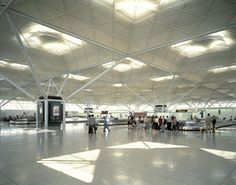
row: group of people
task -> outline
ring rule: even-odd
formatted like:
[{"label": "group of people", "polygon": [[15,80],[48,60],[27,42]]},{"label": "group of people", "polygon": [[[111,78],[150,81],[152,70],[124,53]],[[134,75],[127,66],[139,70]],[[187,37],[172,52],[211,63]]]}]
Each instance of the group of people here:
[{"label": "group of people", "polygon": [[128,128],[130,129],[137,128],[135,127],[141,128],[140,125],[144,125],[144,128],[147,129],[151,129],[154,131],[161,130],[159,131],[163,132],[166,130],[164,129],[171,130],[178,130],[178,124],[177,120],[175,116],[172,116],[170,120],[168,116],[159,116],[161,117],[156,116],[146,117],[148,116],[135,118],[134,116],[130,116],[128,119]]},{"label": "group of people", "polygon": [[213,114],[213,117],[210,116],[210,114],[209,112],[205,120],[206,126],[206,132],[210,132],[212,129],[213,134],[215,132],[216,118]]},{"label": "group of people", "polygon": [[[96,134],[97,130],[97,125],[98,125],[95,119],[94,115],[89,115],[88,118],[88,134]],[[106,132],[106,131],[110,131],[109,127],[108,126],[109,119],[108,118],[104,116],[103,119],[103,124],[104,126],[103,131]]]}]

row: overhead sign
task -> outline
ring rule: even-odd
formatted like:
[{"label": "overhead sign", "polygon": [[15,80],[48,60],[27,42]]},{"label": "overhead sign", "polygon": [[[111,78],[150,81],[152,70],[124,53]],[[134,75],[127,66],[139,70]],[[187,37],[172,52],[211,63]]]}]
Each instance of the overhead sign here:
[{"label": "overhead sign", "polygon": [[176,112],[188,112],[188,110],[186,109],[177,109]]}]

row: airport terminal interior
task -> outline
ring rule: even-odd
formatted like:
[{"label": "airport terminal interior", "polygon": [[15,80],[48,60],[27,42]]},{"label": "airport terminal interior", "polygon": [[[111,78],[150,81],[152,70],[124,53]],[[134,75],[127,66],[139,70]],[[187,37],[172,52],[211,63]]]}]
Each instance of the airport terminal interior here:
[{"label": "airport terminal interior", "polygon": [[0,0],[0,185],[210,185],[236,185],[236,7],[236,0]]}]

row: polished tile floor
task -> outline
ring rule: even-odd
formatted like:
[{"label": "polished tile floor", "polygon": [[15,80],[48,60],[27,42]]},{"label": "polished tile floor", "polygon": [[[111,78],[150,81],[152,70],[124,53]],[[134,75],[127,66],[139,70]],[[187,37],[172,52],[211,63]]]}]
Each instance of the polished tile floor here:
[{"label": "polished tile floor", "polygon": [[83,124],[67,124],[65,128],[56,127],[45,129],[37,129],[29,127],[17,126],[10,126],[0,122],[0,185],[79,185],[83,184],[104,185],[236,185],[236,130],[232,129],[228,130],[221,130],[214,133],[186,132],[174,132],[154,133],[144,130],[128,130],[126,126],[115,126],[111,127],[111,132],[104,134],[99,126],[97,135],[87,135],[87,126]]}]

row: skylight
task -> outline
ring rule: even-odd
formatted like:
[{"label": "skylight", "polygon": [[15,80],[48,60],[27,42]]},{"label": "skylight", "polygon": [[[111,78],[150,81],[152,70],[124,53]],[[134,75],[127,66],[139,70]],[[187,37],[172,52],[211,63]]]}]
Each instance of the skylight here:
[{"label": "skylight", "polygon": [[[150,80],[156,81],[160,81],[169,80],[173,79],[174,75],[169,75],[171,76],[166,76],[153,78]],[[178,75],[175,75],[175,79],[177,76]]]},{"label": "skylight", "polygon": [[236,65],[232,65],[232,66],[221,67],[211,68],[208,70],[209,72],[216,73],[220,73],[228,71],[236,70]]},{"label": "skylight", "polygon": [[234,42],[227,31],[221,31],[207,36],[200,40],[192,40],[179,43],[172,45],[172,48],[176,50],[182,55],[189,57],[194,57],[199,56],[204,54],[218,51],[222,51],[230,48],[231,45],[235,43]]},{"label": "skylight", "polygon": [[[137,69],[141,68],[145,66],[145,64],[141,62],[128,57],[126,58],[125,59],[125,60],[114,67],[113,70],[119,72],[125,72],[129,71],[133,69]],[[105,68],[109,68],[115,63],[113,62],[115,61],[111,62],[101,65]]]},{"label": "skylight", "polygon": [[119,11],[132,18],[139,18],[139,17],[144,15],[151,11],[152,11],[156,10],[158,6],[157,4],[152,2],[153,1],[143,0],[122,0],[115,3],[115,9]]},{"label": "skylight", "polygon": [[[69,73],[68,78],[80,81],[84,81],[90,79],[90,77],[83,76],[71,74],[70,75]],[[68,77],[66,76],[68,75],[63,75],[64,78]]]},{"label": "skylight", "polygon": [[[79,39],[63,33],[61,33],[57,31],[42,25],[37,24],[33,24],[28,28],[23,31],[23,37],[21,37],[24,42],[25,38],[30,45],[30,47],[40,49],[53,54],[57,55],[61,55],[69,53],[70,51],[82,46],[83,45],[82,40]],[[28,46],[27,43],[26,46]]]},{"label": "skylight", "polygon": [[5,61],[0,60],[0,67],[13,68],[11,69],[21,70],[25,70],[29,69],[29,66],[21,64],[16,63],[12,63]]}]

